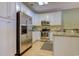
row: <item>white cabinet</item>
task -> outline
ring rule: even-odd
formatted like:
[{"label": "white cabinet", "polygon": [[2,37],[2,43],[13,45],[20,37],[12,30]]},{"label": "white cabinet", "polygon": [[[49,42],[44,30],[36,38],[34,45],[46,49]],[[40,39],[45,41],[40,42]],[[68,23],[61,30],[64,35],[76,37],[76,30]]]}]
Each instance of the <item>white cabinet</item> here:
[{"label": "white cabinet", "polygon": [[79,8],[77,9],[67,10],[63,11],[63,21],[64,29],[79,29]]},{"label": "white cabinet", "polygon": [[0,17],[7,18],[11,20],[12,19],[16,19],[16,3],[14,2],[0,2]]},{"label": "white cabinet", "polygon": [[50,21],[50,25],[61,25],[62,23],[62,13],[60,12],[55,12],[49,15],[51,16],[49,17]]},{"label": "white cabinet", "polygon": [[13,19],[11,20],[16,20],[16,3],[14,2],[8,2],[8,18]]},{"label": "white cabinet", "polygon": [[50,30],[49,35],[50,41],[53,42],[54,40],[53,32],[51,31]]},{"label": "white cabinet", "polygon": [[7,25],[8,25],[7,22],[0,21],[0,57],[2,55],[6,56],[4,55],[8,55],[8,41],[7,37],[8,39],[7,34],[8,36],[7,31],[8,31],[7,28],[8,30]]},{"label": "white cabinet", "polygon": [[16,26],[15,22],[3,21],[7,19],[4,19],[0,18],[0,56],[3,55],[1,56],[14,55],[15,54],[16,48],[16,27],[14,26]]},{"label": "white cabinet", "polygon": [[7,29],[8,27],[7,35],[8,33],[8,40],[7,38],[8,42],[5,43],[8,43],[8,52],[9,54],[7,55],[13,56],[16,52],[16,23],[14,22],[8,22]]},{"label": "white cabinet", "polygon": [[41,32],[39,31],[33,31],[32,34],[33,42],[37,40],[40,40],[41,38]]},{"label": "white cabinet", "polygon": [[54,25],[61,25],[62,21],[62,16],[61,12],[56,12],[54,16]]},{"label": "white cabinet", "polygon": [[8,3],[6,2],[0,2],[0,17],[4,17],[7,18],[8,16]]},{"label": "white cabinet", "polygon": [[61,25],[62,23],[62,12],[60,11],[58,12],[47,13],[41,14],[37,14],[33,15],[35,16],[33,20],[33,25],[41,25],[41,21],[45,21],[43,20],[51,22],[50,23],[50,25]]},{"label": "white cabinet", "polygon": [[41,25],[41,16],[37,14],[36,15],[35,13],[34,18],[32,22],[32,25],[36,25],[37,26]]},{"label": "white cabinet", "polygon": [[79,37],[67,37],[59,36],[55,36],[55,39],[53,43],[54,44],[53,49],[54,47],[54,55],[59,56],[78,56],[79,54]]}]

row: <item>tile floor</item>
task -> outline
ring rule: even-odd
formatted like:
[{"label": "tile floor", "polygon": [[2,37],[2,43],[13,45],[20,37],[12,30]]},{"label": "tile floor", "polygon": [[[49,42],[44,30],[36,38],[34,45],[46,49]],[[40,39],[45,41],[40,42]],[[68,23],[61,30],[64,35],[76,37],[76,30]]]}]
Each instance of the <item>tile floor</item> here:
[{"label": "tile floor", "polygon": [[42,45],[46,42],[36,41],[37,42],[33,43],[32,48],[28,50],[28,51],[23,54],[23,56],[53,56],[53,51],[43,50],[41,49]]}]

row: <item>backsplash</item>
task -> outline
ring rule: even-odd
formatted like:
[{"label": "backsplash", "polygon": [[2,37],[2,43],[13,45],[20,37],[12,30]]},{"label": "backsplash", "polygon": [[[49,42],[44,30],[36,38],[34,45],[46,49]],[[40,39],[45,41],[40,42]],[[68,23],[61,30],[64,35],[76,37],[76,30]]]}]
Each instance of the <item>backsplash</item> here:
[{"label": "backsplash", "polygon": [[53,31],[58,31],[58,32],[62,30],[62,26],[60,25],[53,25],[55,26],[50,26],[52,32]]},{"label": "backsplash", "polygon": [[33,26],[32,29],[34,31],[41,31],[41,26]]},{"label": "backsplash", "polygon": [[65,29],[62,31],[66,32],[75,33],[79,33],[79,29]]},{"label": "backsplash", "polygon": [[[62,30],[62,26],[60,25],[56,25],[52,26],[49,26],[50,30],[53,31],[61,31]],[[43,27],[44,26],[33,26],[32,29],[34,31],[41,31]]]}]

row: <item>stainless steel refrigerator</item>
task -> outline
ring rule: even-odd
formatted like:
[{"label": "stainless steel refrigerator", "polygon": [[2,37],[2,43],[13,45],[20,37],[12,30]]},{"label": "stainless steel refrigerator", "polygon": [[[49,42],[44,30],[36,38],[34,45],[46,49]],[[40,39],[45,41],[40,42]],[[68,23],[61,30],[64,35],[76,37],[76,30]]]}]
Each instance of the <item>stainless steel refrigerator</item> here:
[{"label": "stainless steel refrigerator", "polygon": [[14,54],[19,56],[26,52],[28,52],[26,51],[32,47],[32,17],[31,17],[20,11],[18,12],[17,12],[16,16],[17,18],[16,22],[17,20],[16,25],[16,54]]}]

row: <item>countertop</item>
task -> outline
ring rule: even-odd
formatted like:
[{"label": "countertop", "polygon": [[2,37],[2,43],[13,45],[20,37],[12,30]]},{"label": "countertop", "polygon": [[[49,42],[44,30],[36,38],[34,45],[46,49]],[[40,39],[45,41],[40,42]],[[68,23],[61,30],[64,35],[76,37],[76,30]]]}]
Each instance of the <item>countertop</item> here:
[{"label": "countertop", "polygon": [[73,37],[79,37],[79,33],[73,32],[53,32],[53,36],[62,36]]}]

